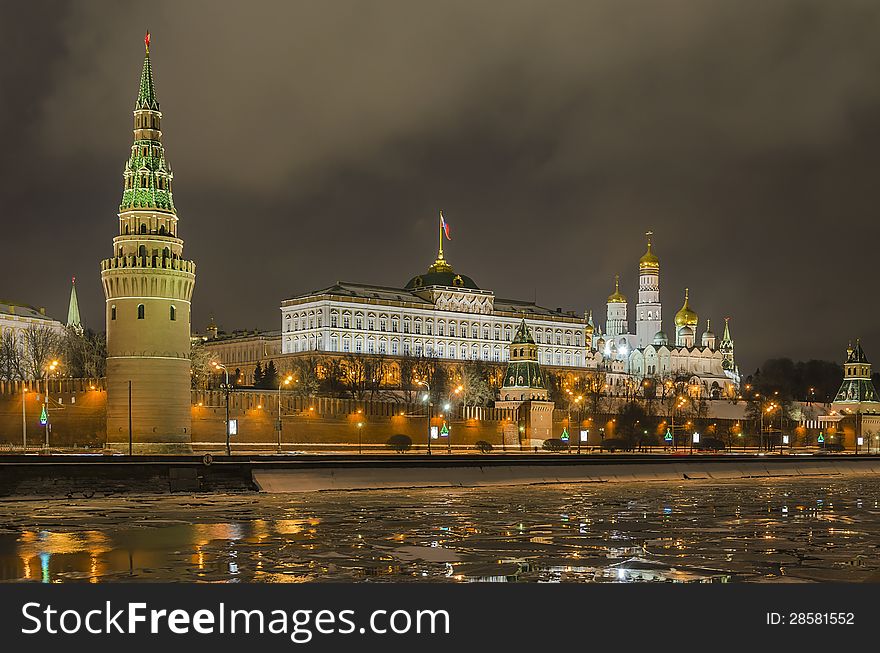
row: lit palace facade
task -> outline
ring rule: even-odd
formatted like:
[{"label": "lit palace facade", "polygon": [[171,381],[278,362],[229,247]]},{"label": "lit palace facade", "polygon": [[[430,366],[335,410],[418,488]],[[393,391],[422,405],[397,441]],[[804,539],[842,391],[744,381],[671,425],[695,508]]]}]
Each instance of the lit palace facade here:
[{"label": "lit palace facade", "polygon": [[455,273],[440,249],[438,257],[425,274],[417,275],[402,288],[397,288],[340,282],[325,288],[282,301],[282,354],[287,355],[307,351],[398,356],[432,357],[450,360],[478,360],[500,363],[509,359],[508,347],[521,321],[526,320],[539,346],[540,361],[555,366],[586,367],[589,349],[584,319],[574,314],[540,307],[534,303],[497,298],[492,291],[479,289],[470,277]]}]

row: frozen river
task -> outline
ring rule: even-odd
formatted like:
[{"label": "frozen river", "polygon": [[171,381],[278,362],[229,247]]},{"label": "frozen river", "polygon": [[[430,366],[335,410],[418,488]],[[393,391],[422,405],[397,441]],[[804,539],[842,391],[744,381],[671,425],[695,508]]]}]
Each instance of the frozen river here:
[{"label": "frozen river", "polygon": [[809,479],[770,479],[728,482],[620,483],[465,489],[397,490],[275,495],[250,494],[141,496],[101,499],[0,501],[0,579],[46,582],[183,581],[278,582],[331,581],[533,582],[538,581],[613,582],[664,580],[730,582],[821,581],[880,581],[880,482],[868,477]]}]

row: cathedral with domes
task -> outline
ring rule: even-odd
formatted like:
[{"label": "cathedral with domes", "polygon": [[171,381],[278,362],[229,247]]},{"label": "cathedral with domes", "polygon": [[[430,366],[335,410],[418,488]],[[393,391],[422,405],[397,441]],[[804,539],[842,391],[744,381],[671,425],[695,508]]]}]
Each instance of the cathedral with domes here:
[{"label": "cathedral with domes", "polygon": [[674,317],[673,339],[663,329],[660,295],[660,260],[653,250],[652,233],[648,232],[647,252],[639,259],[639,280],[638,301],[635,305],[635,333],[629,331],[628,298],[620,291],[619,276],[615,280],[615,291],[608,297],[604,330],[593,323],[592,312],[588,317],[586,331],[592,345],[592,358],[587,364],[607,372],[607,383],[612,392],[617,388],[623,390],[646,379],[667,382],[686,381],[696,394],[716,398],[736,396],[741,378],[734,357],[734,347],[730,332],[729,318],[724,318],[724,333],[719,341],[711,328],[711,321],[706,318],[704,330],[700,333],[700,318],[690,303],[689,289],[685,288],[683,304]]}]

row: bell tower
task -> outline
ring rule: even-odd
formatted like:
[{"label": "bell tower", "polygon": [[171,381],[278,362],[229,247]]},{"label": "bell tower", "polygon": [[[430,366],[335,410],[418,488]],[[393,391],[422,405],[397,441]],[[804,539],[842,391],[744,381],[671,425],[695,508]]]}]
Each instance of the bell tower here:
[{"label": "bell tower", "polygon": [[123,172],[124,188],[118,215],[118,234],[113,240],[113,256],[101,262],[102,282],[106,300],[107,364],[107,441],[109,447],[128,452],[130,426],[134,453],[191,453],[191,425],[190,302],[195,280],[195,263],[183,258],[183,242],[178,235],[178,219],[172,196],[173,175],[162,145],[161,114],[155,92],[149,50],[150,32],[145,37],[145,55],[137,100],[134,110],[133,146]]}]

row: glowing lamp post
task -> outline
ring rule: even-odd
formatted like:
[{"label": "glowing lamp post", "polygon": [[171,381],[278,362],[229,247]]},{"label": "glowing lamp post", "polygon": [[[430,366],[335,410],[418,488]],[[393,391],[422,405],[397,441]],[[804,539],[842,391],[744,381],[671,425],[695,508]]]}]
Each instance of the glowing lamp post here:
[{"label": "glowing lamp post", "polygon": [[45,427],[45,448],[48,449],[49,445],[49,437],[51,428],[49,418],[48,406],[49,390],[49,376],[56,371],[59,364],[59,360],[52,360],[45,369],[45,386],[44,403],[40,420],[41,425]]},{"label": "glowing lamp post", "polygon": [[230,434],[229,401],[229,395],[230,391],[228,370],[224,365],[218,362],[214,362],[213,367],[218,370],[222,370],[225,375],[225,383],[223,386],[225,393],[225,411],[226,415],[225,424],[225,436],[226,452],[228,456],[231,455]]},{"label": "glowing lamp post", "polygon": [[280,454],[282,447],[282,433],[283,429],[282,410],[282,387],[289,385],[293,380],[293,375],[289,375],[279,384],[278,393],[278,415],[277,424],[278,438],[277,449]]},{"label": "glowing lamp post", "polygon": [[428,390],[423,400],[427,403],[427,420],[428,424],[427,441],[427,452],[429,456],[431,453],[431,446],[432,432],[431,425],[432,409],[431,392],[429,382],[422,380],[417,380],[416,383],[423,386]]}]

